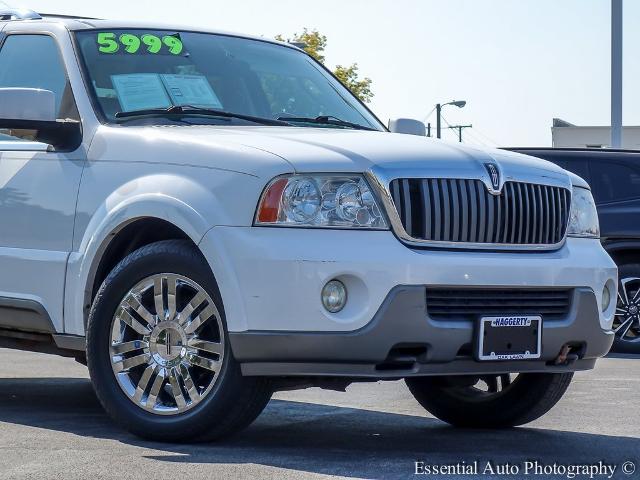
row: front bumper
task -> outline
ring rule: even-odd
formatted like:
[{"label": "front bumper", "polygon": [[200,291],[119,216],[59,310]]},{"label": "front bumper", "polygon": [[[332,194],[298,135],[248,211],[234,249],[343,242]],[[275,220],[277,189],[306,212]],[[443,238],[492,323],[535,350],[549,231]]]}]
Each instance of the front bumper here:
[{"label": "front bumper", "polygon": [[[544,322],[542,337],[542,357],[538,360],[495,362],[474,362],[472,355],[476,321],[444,321],[431,319],[426,312],[425,287],[401,286],[391,292],[370,324],[355,332],[343,333],[249,332],[229,334],[235,358],[241,361],[244,375],[297,375],[374,377],[378,378],[421,375],[481,374],[515,372],[561,372],[583,370],[593,368],[595,360],[608,352],[613,342],[613,334],[599,328],[596,297],[591,290],[584,288],[574,289],[570,312],[566,318]],[[574,353],[571,359],[558,364],[557,358],[565,345],[570,345]]]},{"label": "front bumper", "polygon": [[[203,238],[200,246],[217,278],[223,300],[233,353],[243,365],[243,373],[250,375],[335,375],[388,377],[416,374],[458,374],[503,371],[566,371],[592,368],[595,358],[606,354],[614,338],[610,331],[615,305],[603,313],[600,304],[605,284],[615,290],[618,269],[597,240],[569,238],[562,248],[553,252],[457,251],[407,248],[389,231],[348,231],[283,228],[215,227]],[[426,286],[495,287],[561,287],[575,290],[572,309],[567,318],[545,325],[543,336],[543,358],[539,361],[479,363],[461,354],[472,340],[473,325],[446,325],[428,318],[425,306]],[[343,311],[330,315],[320,303],[320,292],[326,282],[335,278],[342,280],[349,290],[349,301]],[[415,355],[415,361],[400,359],[405,367],[401,374],[392,369],[394,348],[407,344],[427,348]],[[553,362],[566,342],[584,345],[578,360],[567,366],[554,366]],[[398,350],[400,356],[418,351]]]}]

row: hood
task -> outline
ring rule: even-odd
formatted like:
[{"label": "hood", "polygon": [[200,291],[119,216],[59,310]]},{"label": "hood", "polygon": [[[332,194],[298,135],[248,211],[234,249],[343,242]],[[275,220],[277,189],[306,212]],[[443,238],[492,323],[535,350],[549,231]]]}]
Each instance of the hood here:
[{"label": "hood", "polygon": [[[419,176],[430,177],[487,178],[486,164],[491,163],[497,166],[503,180],[515,180],[570,185],[570,178],[562,168],[544,160],[513,152],[494,149],[483,149],[422,137],[382,132],[317,128],[289,127],[223,127],[203,126],[173,127],[130,127],[120,129],[137,138],[157,138],[158,145],[165,150],[170,143],[180,145],[182,155],[185,159],[185,147],[190,144],[215,150],[217,154],[207,155],[208,166],[216,167],[215,162],[224,162],[225,153],[244,152],[241,158],[235,158],[233,169],[261,176],[256,161],[249,160],[251,150],[264,164],[267,154],[280,162],[280,167],[291,172],[302,173],[326,172],[347,173],[373,171],[386,177]],[[188,160],[197,163],[197,158]]]}]

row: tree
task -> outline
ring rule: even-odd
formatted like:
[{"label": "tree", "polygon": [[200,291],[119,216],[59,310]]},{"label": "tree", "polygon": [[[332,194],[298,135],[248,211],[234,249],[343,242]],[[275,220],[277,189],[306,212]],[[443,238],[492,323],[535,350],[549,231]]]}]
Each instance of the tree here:
[{"label": "tree", "polygon": [[[355,95],[364,102],[369,103],[374,95],[371,89],[372,80],[367,77],[360,79],[359,74],[359,68],[357,62],[347,67],[338,64],[333,71],[334,75]],[[309,30],[305,27],[301,34],[295,33],[293,38],[285,40],[282,35],[275,36],[277,40],[295,44],[301,47],[304,51],[324,65],[325,61],[324,51],[327,44],[327,37],[321,34],[316,30]]]},{"label": "tree", "polygon": [[371,89],[372,80],[370,78],[366,77],[360,80],[358,71],[359,69],[357,62],[348,67],[337,65],[334,70],[334,73],[337,78],[359,98],[366,103],[369,103],[374,95]]}]

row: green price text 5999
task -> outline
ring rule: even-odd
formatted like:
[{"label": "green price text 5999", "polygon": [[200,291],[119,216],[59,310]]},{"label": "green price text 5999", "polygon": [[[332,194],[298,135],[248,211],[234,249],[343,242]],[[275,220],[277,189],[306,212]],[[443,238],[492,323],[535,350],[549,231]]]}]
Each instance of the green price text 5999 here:
[{"label": "green price text 5999", "polygon": [[97,34],[97,40],[99,52],[105,54],[114,54],[120,52],[131,54],[141,53],[152,54],[161,54],[166,53],[175,55],[179,55],[183,51],[184,47],[182,41],[177,36],[171,35],[166,35],[162,37],[151,34],[138,35],[129,33],[120,34],[119,36],[112,32],[102,32]]}]

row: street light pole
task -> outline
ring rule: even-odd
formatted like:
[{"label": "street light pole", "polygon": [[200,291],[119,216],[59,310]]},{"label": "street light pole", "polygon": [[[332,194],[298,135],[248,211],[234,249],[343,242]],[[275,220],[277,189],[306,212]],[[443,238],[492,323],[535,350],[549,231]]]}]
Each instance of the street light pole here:
[{"label": "street light pole", "polygon": [[442,107],[449,105],[454,105],[458,107],[458,108],[462,108],[466,105],[466,101],[454,101],[443,104],[436,104],[436,136],[439,140],[441,137],[441,113]]},{"label": "street light pole", "polygon": [[622,148],[622,87],[623,61],[622,57],[623,41],[623,9],[622,0],[612,0],[611,5],[611,148]]}]

